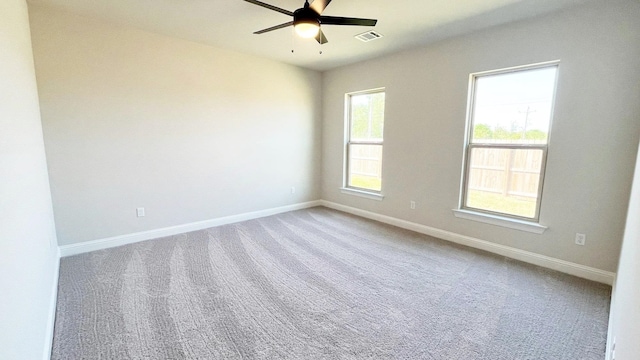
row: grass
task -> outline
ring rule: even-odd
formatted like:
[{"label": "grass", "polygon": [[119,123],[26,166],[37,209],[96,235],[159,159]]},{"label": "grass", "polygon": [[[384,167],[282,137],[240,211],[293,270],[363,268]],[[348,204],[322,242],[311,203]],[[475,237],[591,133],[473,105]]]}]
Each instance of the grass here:
[{"label": "grass", "polygon": [[531,218],[535,216],[536,204],[535,199],[522,197],[510,196],[506,196],[502,194],[488,192],[475,190],[470,190],[468,194],[467,203],[468,207],[503,213],[507,213],[513,215]]},{"label": "grass", "polygon": [[366,189],[376,191],[381,191],[381,179],[379,178],[367,176],[357,175],[351,175],[349,186],[354,187]]},{"label": "grass", "polygon": [[[468,194],[467,205],[469,207],[496,212],[510,214],[518,216],[531,218],[535,216],[536,204],[535,199],[531,198],[512,196],[505,196],[501,194],[475,190],[470,190]],[[376,177],[357,175],[351,176],[349,186],[359,188],[376,191],[381,191],[381,179]]]}]

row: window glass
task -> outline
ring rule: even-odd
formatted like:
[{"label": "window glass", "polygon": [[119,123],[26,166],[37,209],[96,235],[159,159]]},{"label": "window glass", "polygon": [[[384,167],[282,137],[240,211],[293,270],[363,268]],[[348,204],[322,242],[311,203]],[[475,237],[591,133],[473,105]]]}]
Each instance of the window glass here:
[{"label": "window glass", "polygon": [[371,94],[351,95],[351,128],[350,133],[351,141],[368,140],[383,140],[385,93],[373,93]]},{"label": "window glass", "polygon": [[362,144],[351,144],[349,147],[349,180],[348,187],[353,187],[367,189],[377,191],[381,191],[382,149],[382,145]]},{"label": "window glass", "polygon": [[470,155],[470,167],[466,203],[467,207],[531,218],[535,218],[538,191],[542,164],[543,151],[539,149],[472,148]]},{"label": "window glass", "polygon": [[471,97],[469,127],[470,131],[466,154],[465,179],[462,208],[526,219],[538,219],[544,176],[553,106],[557,68],[557,64],[547,66],[499,71],[471,76],[473,93]]},{"label": "window glass", "polygon": [[368,92],[356,93],[347,95],[348,116],[348,137],[345,151],[347,152],[347,162],[345,178],[346,187],[367,191],[380,192],[382,188],[382,166],[385,96],[385,91],[372,91]]},{"label": "window glass", "polygon": [[477,77],[475,84],[475,95],[473,107],[473,122],[472,143],[547,144],[554,93],[556,70],[556,66],[544,68]]}]

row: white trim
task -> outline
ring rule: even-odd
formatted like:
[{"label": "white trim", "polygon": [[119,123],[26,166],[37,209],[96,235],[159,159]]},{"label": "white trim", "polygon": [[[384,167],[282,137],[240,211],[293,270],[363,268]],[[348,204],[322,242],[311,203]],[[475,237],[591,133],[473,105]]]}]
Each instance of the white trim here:
[{"label": "white trim", "polygon": [[552,128],[557,92],[557,88],[560,66],[560,59],[525,65],[515,66],[507,68],[484,71],[469,74],[469,82],[467,102],[467,106],[463,155],[463,164],[461,180],[459,203],[461,209],[463,208],[470,191],[469,187],[471,170],[471,153],[474,147],[491,147],[521,149],[527,149],[533,147],[529,145],[519,144],[502,144],[472,143],[475,115],[477,83],[480,78],[489,76],[536,70],[547,68],[555,68],[552,98],[547,135],[547,140],[545,144],[539,144],[532,148],[538,148],[543,151],[541,163],[540,173],[538,174],[539,182],[537,189],[537,200],[535,206],[535,220],[538,221],[540,217],[541,202],[543,195],[544,181],[546,174],[547,159],[550,146]]},{"label": "white trim", "polygon": [[[384,113],[383,116],[383,131],[382,138],[370,141],[353,142],[351,138],[352,114],[352,96],[375,94],[382,94],[386,97],[386,88],[382,87],[376,88],[367,90],[351,92],[345,94],[344,118],[343,161],[343,182],[344,186],[341,188],[341,192],[346,194],[358,196],[375,200],[382,200],[383,196],[379,193],[370,192],[365,189],[363,190],[349,188],[348,185],[350,181],[351,174],[349,169],[350,155],[350,145],[366,144],[371,145],[378,145],[384,148]],[[380,160],[381,168],[384,163],[382,157]]]},{"label": "white trim", "polygon": [[45,346],[43,352],[43,360],[50,360],[52,351],[54,331],[57,303],[57,302],[60,262],[60,257],[61,252],[59,246],[56,250],[54,268],[50,305],[49,308],[49,315],[46,328],[46,335]]},{"label": "white trim", "polygon": [[525,65],[520,65],[506,68],[484,71],[477,72],[470,74],[473,76],[483,76],[499,74],[515,72],[527,70],[532,70],[542,68],[555,66],[559,66],[561,62],[561,58],[556,60],[554,60],[536,63]]},{"label": "white trim", "polygon": [[539,234],[542,234],[548,227],[532,222],[488,214],[481,213],[467,210],[457,209],[452,209],[453,212],[456,217],[465,219],[489,224],[513,229],[528,232]]},{"label": "white trim", "polygon": [[379,193],[375,193],[366,191],[343,187],[344,188],[340,188],[341,193],[371,199],[379,201],[382,201],[384,197],[385,196]]},{"label": "white trim", "polygon": [[606,353],[605,360],[614,360],[611,355],[612,355],[613,346],[615,343],[615,334],[613,334],[614,324],[615,326],[614,319],[614,315],[616,307],[615,305],[616,291],[616,281],[617,275],[614,279],[612,287],[612,293],[610,301],[610,307],[608,323],[608,328],[606,344]]},{"label": "white trim", "polygon": [[615,278],[615,273],[542,255],[527,251],[447,231],[367,211],[343,205],[323,200],[320,200],[323,206],[381,222],[460,244],[483,250],[525,262],[605,284],[612,285]]},{"label": "white trim", "polygon": [[269,216],[285,212],[303,209],[321,205],[320,200],[307,202],[234,215],[213,219],[190,223],[157,229],[100,239],[73,244],[60,246],[60,252],[62,257],[70,256],[93,251],[105,249],[128,244],[194,231],[227,224]]},{"label": "white trim", "polygon": [[[133,243],[208,228],[277,214],[317,206],[323,206],[389,224],[445,240],[483,250],[558,271],[609,285],[614,285],[615,273],[602,270],[578,264],[483,240],[387,216],[331,202],[322,200],[302,203],[208,220],[164,228],[101,239],[75,244],[59,246],[60,256],[64,257]],[[55,303],[51,306],[55,310]]]}]

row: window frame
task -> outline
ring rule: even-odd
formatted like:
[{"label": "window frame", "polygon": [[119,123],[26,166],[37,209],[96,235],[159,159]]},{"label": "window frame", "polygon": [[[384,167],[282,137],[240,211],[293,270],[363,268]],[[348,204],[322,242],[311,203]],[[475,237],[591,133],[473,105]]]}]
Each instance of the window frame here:
[{"label": "window frame", "polygon": [[[382,93],[385,93],[385,114],[386,112],[386,89],[383,87],[366,90],[351,92],[345,94],[345,122],[344,145],[344,154],[343,185],[342,189],[344,193],[382,200],[382,175],[384,152],[384,126],[383,124],[382,140],[371,140],[367,141],[359,140],[351,141],[352,111],[352,102],[351,100],[353,96]],[[351,176],[349,159],[350,157],[351,145],[372,145],[382,147],[382,152],[380,176],[381,183],[380,190],[376,190],[349,185]]]},{"label": "window frame", "polygon": [[[459,203],[459,210],[473,214],[487,215],[493,218],[538,224],[540,220],[540,213],[544,184],[546,173],[547,159],[550,145],[557,90],[558,77],[560,66],[560,60],[494,70],[472,73],[469,77],[469,91],[467,105],[467,112],[462,179]],[[511,143],[503,144],[477,142],[473,144],[474,115],[477,79],[482,77],[506,74],[552,67],[556,67],[556,73],[553,85],[553,95],[551,101],[551,107],[546,144],[515,144]],[[504,149],[527,150],[542,150],[542,154],[536,199],[536,204],[534,217],[529,217],[472,207],[466,206],[471,172],[471,156],[473,149]]]}]

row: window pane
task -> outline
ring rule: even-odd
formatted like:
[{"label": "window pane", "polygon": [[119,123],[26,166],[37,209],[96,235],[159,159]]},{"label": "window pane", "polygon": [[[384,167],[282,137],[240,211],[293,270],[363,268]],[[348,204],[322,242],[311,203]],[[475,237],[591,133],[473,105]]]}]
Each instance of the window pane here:
[{"label": "window pane", "polygon": [[349,153],[349,169],[348,186],[377,191],[381,191],[382,148],[383,149],[382,145],[372,145],[350,144],[348,149]]},{"label": "window pane", "polygon": [[534,144],[546,144],[548,140],[557,66],[477,77],[475,83],[471,143],[477,143]]},{"label": "window pane", "polygon": [[535,218],[538,193],[543,157],[543,149],[509,149],[475,147],[471,149],[469,175],[467,183],[466,202],[467,207],[529,218]]},{"label": "window pane", "polygon": [[351,122],[350,137],[351,141],[358,141],[377,140],[382,141],[383,135],[384,117],[385,95],[384,91],[377,93],[352,95],[350,98],[351,110],[350,118]]}]

